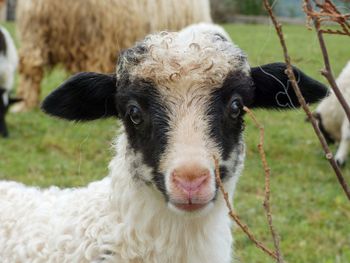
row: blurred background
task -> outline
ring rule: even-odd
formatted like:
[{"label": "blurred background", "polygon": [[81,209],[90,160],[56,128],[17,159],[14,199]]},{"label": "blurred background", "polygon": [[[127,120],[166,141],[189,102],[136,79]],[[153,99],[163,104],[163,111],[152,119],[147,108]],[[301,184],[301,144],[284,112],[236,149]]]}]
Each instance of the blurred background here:
[{"label": "blurred background", "polygon": [[[241,19],[244,21],[244,16],[266,16],[266,13],[261,0],[210,0],[211,4],[212,17],[215,22],[222,23],[234,22]],[[290,18],[304,18],[304,14],[301,8],[301,0],[284,0],[274,1],[270,0],[270,4],[274,4],[274,11],[278,16]],[[15,9],[17,0],[0,0],[0,18],[2,22],[6,20],[13,21],[15,18]],[[333,2],[342,10],[346,11],[350,6],[350,0],[334,0]],[[254,21],[253,17],[251,17],[250,21]]]},{"label": "blurred background", "polygon": [[[318,141],[309,123],[304,122],[305,114],[302,110],[280,112],[259,110],[255,112],[259,120],[265,127],[265,148],[272,173],[271,185],[272,195],[272,207],[276,227],[281,236],[281,245],[287,262],[300,263],[350,263],[350,206],[325,158]],[[76,123],[69,123],[46,116],[38,108],[24,113],[8,114],[7,119],[10,132],[10,139],[0,139],[0,179],[15,180],[28,184],[45,187],[53,184],[62,187],[82,186],[93,180],[100,179],[108,174],[107,166],[114,153],[110,146],[118,131],[119,123],[111,119],[82,124]],[[279,41],[260,0],[211,0],[211,13],[214,21],[221,24],[234,40],[248,55],[249,61],[252,66],[284,60]],[[247,117],[246,135],[247,155],[244,173],[238,185],[235,201],[235,208],[243,221],[247,223],[258,238],[272,248],[272,244],[262,205],[264,194],[264,175],[257,147],[259,132]],[[326,84],[325,80],[320,74],[323,62],[315,32],[306,28],[301,0],[272,0],[275,12],[283,22],[283,28],[293,63],[309,75]],[[350,58],[350,40],[349,36],[327,35],[325,37],[333,69],[336,77]],[[234,229],[237,262],[258,263],[273,262],[252,244],[240,230]],[[8,29],[15,40],[17,48],[21,46],[16,27],[16,0],[0,0],[0,15],[1,25]],[[51,69],[46,69],[41,85],[41,99],[67,78],[69,74],[61,64]],[[350,0],[334,0],[340,10],[350,14]],[[350,164],[342,170],[346,177],[350,182]],[[18,72],[14,89],[18,89]],[[332,146],[332,150],[336,151],[336,146]]]}]

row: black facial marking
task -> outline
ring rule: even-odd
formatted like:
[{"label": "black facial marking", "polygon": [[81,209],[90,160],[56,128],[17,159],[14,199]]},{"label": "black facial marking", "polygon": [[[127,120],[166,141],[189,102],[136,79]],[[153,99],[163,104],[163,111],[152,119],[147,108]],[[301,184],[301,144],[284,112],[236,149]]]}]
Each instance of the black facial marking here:
[{"label": "black facial marking", "polygon": [[224,179],[228,176],[229,172],[226,166],[222,165],[221,164],[219,168],[220,170],[220,177],[222,181]]},{"label": "black facial marking", "polygon": [[[132,149],[137,153],[141,153],[144,163],[151,167],[153,170],[153,182],[166,197],[163,175],[158,173],[158,168],[160,157],[165,150],[168,139],[167,135],[169,130],[169,122],[167,113],[159,93],[151,82],[140,79],[132,80],[132,81],[123,79],[123,85],[118,84],[119,89],[116,98],[116,105],[118,105],[118,109],[119,115],[123,122],[125,127],[128,140]],[[130,116],[129,104],[136,105],[136,104],[142,115],[142,121],[140,124],[136,124]]]},{"label": "black facial marking", "polygon": [[[231,173],[232,175],[232,171],[229,171],[227,167],[224,165],[220,165],[219,167],[220,173],[220,177],[222,181],[223,183],[227,177],[228,179]],[[215,193],[214,197],[212,201],[216,201],[217,197],[218,197],[219,187],[216,183],[215,186]]]},{"label": "black facial marking", "polygon": [[169,201],[169,197],[166,190],[165,182],[165,178],[163,174],[158,173],[154,173],[154,175],[152,179],[158,190],[162,193],[165,198],[166,201]]},{"label": "black facial marking", "polygon": [[[233,72],[228,75],[221,88],[217,89],[212,95],[208,113],[210,120],[210,126],[211,130],[210,135],[222,150],[223,160],[227,160],[236,146],[240,145],[239,143],[244,126],[243,115],[244,115],[243,106],[250,104],[252,100],[253,88],[251,79],[242,72]],[[240,107],[239,115],[238,113],[233,114],[231,105],[233,101],[236,101],[236,106]]]},{"label": "black facial marking", "polygon": [[234,175],[237,171],[237,167],[238,168],[241,161],[240,159],[242,155],[243,153],[244,155],[244,144],[237,144],[239,145],[234,145],[234,148],[232,153],[235,152],[234,159],[233,159],[228,160],[233,163],[229,163],[228,166],[230,167],[227,167],[227,165],[220,165],[220,175],[221,179],[223,182],[228,178],[229,178]]}]

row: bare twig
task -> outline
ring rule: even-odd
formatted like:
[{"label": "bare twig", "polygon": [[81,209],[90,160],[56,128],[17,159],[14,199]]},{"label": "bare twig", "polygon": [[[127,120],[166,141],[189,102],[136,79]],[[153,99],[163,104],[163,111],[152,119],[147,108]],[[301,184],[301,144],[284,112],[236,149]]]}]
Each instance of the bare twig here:
[{"label": "bare twig", "polygon": [[[350,109],[344,97],[340,91],[337,85],[331,69],[328,53],[323,36],[323,32],[321,29],[321,25],[319,20],[319,16],[312,16],[311,19],[313,20],[314,26],[316,30],[320,45],[324,61],[325,68],[321,72],[322,75],[325,76],[333,90],[338,100],[342,106],[344,110],[349,121],[350,121]],[[313,13],[313,9],[311,4],[309,0],[304,0],[304,9],[306,13]],[[329,6],[333,13],[339,14],[339,12],[331,1],[326,1],[324,5]],[[341,20],[340,24],[345,24],[341,22],[344,20]],[[348,30],[349,34],[350,36],[350,32]]]},{"label": "bare twig", "polygon": [[290,56],[289,56],[284,37],[281,24],[277,20],[273,13],[271,6],[267,0],[262,0],[264,1],[264,5],[270,16],[274,25],[280,41],[283,51],[285,61],[287,66],[286,73],[288,77],[291,82],[293,89],[296,95],[301,106],[307,115],[312,124],[314,130],[319,139],[326,156],[332,167],[336,175],[338,180],[342,187],[348,199],[350,200],[350,190],[343,176],[339,167],[336,162],[332,153],[330,150],[328,145],[324,137],[319,128],[317,123],[308,106],[300,90],[295,77],[291,64]]},{"label": "bare twig", "polygon": [[263,205],[264,205],[265,210],[270,230],[274,243],[275,251],[277,258],[278,263],[284,263],[280,247],[280,239],[273,225],[273,222],[270,201],[270,169],[267,162],[265,153],[264,148],[264,128],[257,120],[255,116],[252,111],[248,108],[244,106],[244,111],[249,115],[260,132],[260,137],[259,141],[258,148],[261,158],[265,174],[265,196]]},{"label": "bare twig", "polygon": [[330,34],[345,35],[350,35],[350,33],[346,33],[342,31],[338,30],[326,29],[321,29],[320,32],[324,34]]},{"label": "bare twig", "polygon": [[216,180],[221,192],[222,192],[227,207],[229,211],[229,215],[243,231],[254,244],[259,248],[270,256],[275,259],[277,259],[277,256],[275,252],[269,249],[261,242],[257,240],[251,232],[246,224],[242,223],[238,215],[236,215],[233,211],[232,206],[230,202],[228,194],[225,190],[220,177],[219,163],[218,159],[215,155],[214,157],[215,167],[215,172]]},{"label": "bare twig", "polygon": [[[343,30],[330,30],[332,29],[320,30],[326,33],[334,34],[336,31],[341,35],[346,35],[350,36],[350,24],[348,20],[350,19],[350,14],[343,14],[339,11],[334,3],[330,0],[324,0],[322,3],[317,0],[314,0],[315,4],[320,10],[319,12],[315,11],[309,1],[304,1],[304,12],[306,13],[309,24],[312,19],[315,22],[316,19],[320,26],[322,22],[334,22],[340,25]],[[310,5],[307,7],[308,3]]]}]

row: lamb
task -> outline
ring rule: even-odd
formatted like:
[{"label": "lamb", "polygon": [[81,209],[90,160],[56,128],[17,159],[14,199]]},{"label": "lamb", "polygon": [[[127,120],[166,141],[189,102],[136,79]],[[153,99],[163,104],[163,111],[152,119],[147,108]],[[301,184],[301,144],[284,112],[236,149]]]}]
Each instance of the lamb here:
[{"label": "lamb", "polygon": [[[333,92],[331,92],[329,96],[324,99],[318,106],[314,112],[314,115],[318,121],[319,128],[328,142],[329,143],[339,142],[339,146],[335,155],[335,159],[339,166],[344,166],[346,162],[349,150],[350,136],[350,127],[349,122],[346,116],[344,111]],[[338,77],[336,81],[339,88],[348,103],[350,103],[350,60],[344,68],[341,73]]]},{"label": "lamb", "polygon": [[[102,118],[116,118],[122,122],[121,132],[115,143],[117,153],[109,165],[109,175],[100,181],[90,183],[87,187],[60,190],[56,186],[43,190],[11,182],[0,182],[0,262],[61,262],[192,263],[233,262],[231,224],[223,198],[219,193],[214,174],[214,156],[220,161],[220,177],[232,200],[237,181],[242,171],[245,156],[243,106],[266,108],[291,108],[299,105],[295,93],[290,89],[285,89],[288,79],[284,72],[286,66],[282,63],[274,63],[250,68],[246,56],[241,49],[225,37],[226,33],[219,26],[202,24],[189,27],[179,32],[161,32],[150,35],[130,48],[120,53],[115,74],[105,74],[90,72],[82,72],[71,77],[55,90],[43,101],[42,108],[47,114],[71,121],[90,121]],[[299,75],[299,84],[307,102],[312,103],[324,97],[327,92],[326,87],[294,67],[295,73]]]},{"label": "lamb", "polygon": [[19,0],[17,10],[17,27],[21,41],[20,58],[20,77],[18,95],[24,99],[22,103],[17,104],[13,111],[23,111],[31,109],[39,105],[40,93],[40,84],[44,74],[44,69],[49,69],[57,65],[61,65],[69,72],[75,73],[82,71],[113,72],[115,65],[115,56],[122,49],[132,46],[136,41],[140,40],[150,33],[162,30],[179,30],[192,23],[211,22],[209,0],[78,0]]},{"label": "lamb", "polygon": [[8,137],[8,131],[7,126],[5,120],[5,116],[7,112],[10,105],[20,100],[19,99],[10,97],[10,94],[13,88],[15,71],[18,63],[18,58],[16,48],[12,38],[9,33],[4,27],[0,27],[0,135],[3,137]]}]

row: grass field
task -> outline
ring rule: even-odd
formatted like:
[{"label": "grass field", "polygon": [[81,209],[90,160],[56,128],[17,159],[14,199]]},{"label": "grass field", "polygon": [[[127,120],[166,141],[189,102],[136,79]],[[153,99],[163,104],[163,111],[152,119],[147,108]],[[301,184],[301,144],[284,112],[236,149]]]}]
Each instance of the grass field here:
[{"label": "grass field", "polygon": [[[344,263],[350,263],[350,204],[346,199],[321,151],[319,144],[310,125],[304,122],[304,113],[299,110],[294,112],[256,111],[258,118],[264,125],[266,130],[266,151],[272,172],[272,203],[275,225],[281,236],[281,247],[287,262]],[[118,123],[114,120],[107,120],[84,124],[68,123],[51,118],[37,110],[28,113],[8,115],[8,121],[11,138],[6,140],[0,138],[0,179],[18,180],[27,184],[45,186],[54,184],[63,187],[84,185],[88,182],[104,177],[107,173],[107,165],[113,154],[110,145],[117,133]],[[236,210],[260,240],[272,246],[262,206],[264,188],[264,176],[256,146],[258,141],[258,131],[247,118],[246,136],[247,156],[245,169],[238,186],[235,201]],[[257,25],[225,25],[226,28],[236,43],[247,52],[251,64],[255,65],[282,60],[281,49],[273,28],[269,26]],[[315,33],[307,30],[304,26],[285,26],[285,34],[294,63],[310,75],[325,83],[319,72],[322,67],[322,61]],[[239,262],[253,263],[274,262],[254,246],[239,229],[234,229],[234,234],[236,241],[236,257]],[[337,36],[326,36],[334,71],[337,75],[350,57],[350,38]],[[64,80],[67,74],[59,67],[46,76],[42,84],[42,97],[46,95]],[[350,183],[350,165],[343,171]],[[14,33],[14,24],[4,25]]]}]

